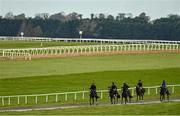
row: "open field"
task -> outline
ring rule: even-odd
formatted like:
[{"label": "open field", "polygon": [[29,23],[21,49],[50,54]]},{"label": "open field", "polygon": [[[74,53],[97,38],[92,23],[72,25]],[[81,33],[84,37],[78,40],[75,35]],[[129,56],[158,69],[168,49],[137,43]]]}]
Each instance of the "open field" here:
[{"label": "open field", "polygon": [[101,56],[81,57],[52,59],[35,59],[31,61],[0,61],[0,66],[1,74],[0,78],[10,78],[21,77],[38,76],[59,75],[83,73],[92,72],[112,71],[129,70],[134,70],[159,69],[172,68],[176,68],[180,67],[180,54],[174,53],[162,53],[160,54],[147,54],[121,55]]}]

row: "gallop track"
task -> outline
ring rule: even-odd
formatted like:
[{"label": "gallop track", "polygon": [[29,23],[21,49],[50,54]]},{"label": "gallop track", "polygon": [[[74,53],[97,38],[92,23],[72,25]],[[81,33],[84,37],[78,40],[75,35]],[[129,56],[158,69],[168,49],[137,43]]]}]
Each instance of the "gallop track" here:
[{"label": "gallop track", "polygon": [[[109,103],[102,103],[97,105],[91,106],[87,103],[84,104],[80,104],[68,105],[63,105],[59,106],[61,105],[57,106],[58,105],[54,106],[41,106],[25,107],[17,107],[13,108],[15,107],[9,108],[2,108],[1,107],[0,112],[17,112],[30,111],[34,111],[32,110],[36,111],[47,110],[66,109],[78,108],[89,107],[89,108],[99,106],[115,106]],[[148,104],[158,104],[162,103],[158,100],[159,101],[155,100],[153,101],[146,101],[134,102],[125,104],[121,104],[119,103],[114,105],[133,105]],[[170,100],[169,103],[174,102],[180,102],[180,99],[172,99],[174,100]],[[167,102],[169,101],[164,101]]]}]

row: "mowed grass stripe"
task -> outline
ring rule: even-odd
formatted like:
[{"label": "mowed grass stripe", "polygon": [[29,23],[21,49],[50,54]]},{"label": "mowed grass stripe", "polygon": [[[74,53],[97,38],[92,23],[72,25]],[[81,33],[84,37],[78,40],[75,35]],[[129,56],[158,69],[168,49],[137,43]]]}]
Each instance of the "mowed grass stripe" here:
[{"label": "mowed grass stripe", "polygon": [[136,54],[122,55],[100,56],[95,56],[66,58],[48,59],[34,59],[31,61],[0,61],[0,79],[7,78],[27,77],[34,76],[38,76],[59,75],[73,74],[82,73],[94,72],[109,71],[130,70],[134,70],[159,69],[172,68],[176,68],[180,67],[180,54],[174,53],[163,53],[159,54],[140,54],[134,55]]},{"label": "mowed grass stripe", "polygon": [[[134,87],[139,79],[143,80],[143,85],[146,86],[154,86],[159,85],[163,81],[161,80],[166,80],[168,85],[169,84],[180,84],[180,68],[174,68],[170,69],[164,69],[142,70],[120,71],[109,71],[103,72],[85,73],[78,74],[60,75],[38,76],[31,77],[17,78],[1,79],[0,82],[0,96],[4,95],[4,96],[8,95],[35,94],[46,93],[61,92],[78,91],[89,90],[89,87],[92,82],[96,83],[97,87],[98,90],[107,89],[108,85],[109,87],[113,81],[116,83],[119,88],[121,87],[123,82],[124,82],[128,83],[130,87]],[[180,89],[175,89],[176,93],[180,92]]]},{"label": "mowed grass stripe", "polygon": [[0,41],[0,49],[8,49],[23,48],[37,48],[46,47],[61,46],[73,46],[88,45],[96,45],[101,43],[87,42],[80,42],[82,43],[78,42],[47,42],[43,41],[45,42],[37,41]]}]

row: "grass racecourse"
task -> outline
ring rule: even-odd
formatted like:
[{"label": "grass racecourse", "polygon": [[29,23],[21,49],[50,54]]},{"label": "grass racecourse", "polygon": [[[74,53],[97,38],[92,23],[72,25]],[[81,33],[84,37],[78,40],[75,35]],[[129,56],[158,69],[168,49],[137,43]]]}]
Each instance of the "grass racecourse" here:
[{"label": "grass racecourse", "polygon": [[[31,61],[0,61],[0,96],[15,95],[19,95],[47,93],[61,92],[89,90],[89,86],[93,81],[96,85],[98,90],[105,89],[114,81],[120,89],[124,81],[130,85],[128,86],[134,87],[140,78],[143,82],[143,86],[153,86],[160,85],[162,80],[166,80],[168,84],[180,84],[180,54],[176,53],[161,53],[159,54],[134,54],[103,56],[91,56],[59,58],[51,59],[34,59]],[[83,108],[69,109],[46,111],[39,111],[17,112],[10,112],[0,113],[1,114],[173,114],[180,115],[179,109],[180,103],[163,103],[161,104],[137,105],[106,106],[104,107],[100,106]],[[44,98],[40,98],[39,105],[49,105],[56,104],[56,105],[77,103],[75,104],[84,103],[88,103],[88,95],[86,95],[86,100],[77,99],[77,101],[71,100],[67,102],[49,103],[43,103]],[[145,99],[157,99],[160,97],[153,92],[149,95],[145,94]],[[175,89],[175,93],[170,98],[180,98],[180,87]],[[107,102],[107,96],[100,102]],[[36,104],[29,104],[25,106],[32,106]],[[16,105],[12,107],[22,106],[24,105]],[[1,48],[12,48],[10,47],[0,47]],[[35,47],[31,45],[30,45],[29,47]],[[0,103],[0,107],[3,107],[1,104]],[[0,41],[0,45],[3,45]],[[6,105],[5,107],[11,107]]]}]

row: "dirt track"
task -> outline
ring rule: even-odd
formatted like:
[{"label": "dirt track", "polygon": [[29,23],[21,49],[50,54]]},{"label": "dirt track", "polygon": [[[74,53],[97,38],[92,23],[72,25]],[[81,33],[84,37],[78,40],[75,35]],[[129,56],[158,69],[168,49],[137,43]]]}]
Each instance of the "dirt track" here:
[{"label": "dirt track", "polygon": [[[52,106],[54,105],[46,106],[35,106],[27,107],[29,106],[25,107],[18,107],[4,108],[0,108],[0,112],[21,112],[25,111],[40,110],[51,110],[60,109],[58,110],[62,109],[77,108],[87,107],[91,108],[89,107],[99,106],[113,106],[112,104],[108,103],[102,103],[97,105],[91,106],[88,104],[90,103],[84,103],[86,104],[82,104],[66,105],[56,105]],[[156,100],[154,101],[143,101],[128,103],[126,105],[131,105],[146,104],[158,104],[162,103],[158,100],[158,101]],[[172,99],[174,100],[170,100],[169,103],[172,102],[180,102],[180,99]],[[126,104],[117,103],[119,104],[113,104],[116,105],[124,105]],[[167,102],[169,101],[164,101]]]},{"label": "dirt track", "polygon": [[[59,55],[61,54],[53,55],[55,54],[50,55],[52,54],[44,55],[32,55],[31,57],[32,59],[37,58],[60,58],[71,57],[86,56],[104,56],[111,55],[126,54],[151,54],[166,53],[180,53],[180,51],[174,50],[162,50],[154,51],[156,50],[153,50],[149,51],[119,51],[103,52],[97,52],[91,53],[93,52],[87,53],[70,53],[63,54]],[[17,60],[21,60],[25,58],[24,56],[14,56],[14,59]],[[11,58],[0,57],[0,60],[7,60]]]},{"label": "dirt track", "polygon": [[175,51],[171,50],[167,51],[167,50],[165,51],[128,51],[114,52],[102,52],[88,53],[75,53],[71,54],[73,53],[68,54],[54,55],[35,55],[31,57],[34,58],[56,58],[71,57],[86,56],[100,56],[109,55],[124,54],[151,54],[166,53],[180,53],[180,51],[174,50]]}]

